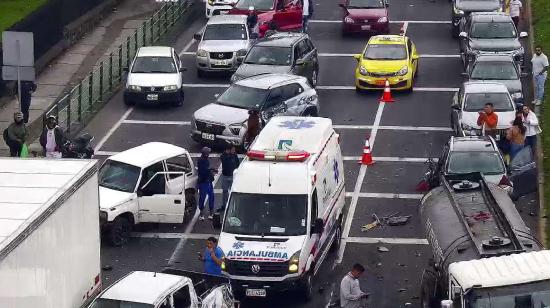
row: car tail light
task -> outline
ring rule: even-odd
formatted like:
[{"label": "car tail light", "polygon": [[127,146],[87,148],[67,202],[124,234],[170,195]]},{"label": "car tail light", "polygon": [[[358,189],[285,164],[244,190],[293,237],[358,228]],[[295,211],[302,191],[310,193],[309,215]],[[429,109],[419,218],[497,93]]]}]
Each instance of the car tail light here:
[{"label": "car tail light", "polygon": [[303,151],[294,151],[290,152],[282,151],[267,151],[249,150],[247,153],[247,157],[251,160],[279,161],[289,161],[287,162],[296,161],[301,162],[306,160],[310,155],[310,153]]}]

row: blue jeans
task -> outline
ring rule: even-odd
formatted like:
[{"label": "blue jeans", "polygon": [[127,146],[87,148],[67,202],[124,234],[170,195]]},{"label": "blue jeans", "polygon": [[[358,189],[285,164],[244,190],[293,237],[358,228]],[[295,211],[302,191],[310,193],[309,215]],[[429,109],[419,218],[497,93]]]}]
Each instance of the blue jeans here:
[{"label": "blue jeans", "polygon": [[536,149],[537,139],[537,135],[534,135],[530,136],[526,136],[525,142],[525,146],[530,146],[532,153],[536,153]]},{"label": "blue jeans", "polygon": [[223,176],[223,174],[221,179],[222,181],[222,203],[221,208],[224,209],[225,209],[228,199],[230,190],[233,182],[233,177],[231,176]]},{"label": "blue jeans", "polygon": [[534,75],[534,79],[535,87],[534,91],[535,93],[535,99],[542,101],[544,94],[544,89],[545,85],[546,77],[545,75]]},{"label": "blue jeans", "polygon": [[201,214],[204,209],[205,201],[205,200],[208,195],[208,202],[210,213],[212,213],[214,208],[214,191],[213,186],[211,182],[206,182],[208,183],[202,183],[198,184],[199,194],[199,202],[198,204]]}]

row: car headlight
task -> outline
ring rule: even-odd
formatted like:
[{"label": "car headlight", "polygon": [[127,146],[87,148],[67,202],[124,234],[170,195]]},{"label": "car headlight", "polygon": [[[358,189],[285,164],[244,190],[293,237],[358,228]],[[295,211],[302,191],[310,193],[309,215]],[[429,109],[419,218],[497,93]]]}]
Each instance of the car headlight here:
[{"label": "car headlight", "polygon": [[368,73],[367,69],[362,66],[360,66],[359,71],[361,75],[367,76],[368,74]]},{"label": "car headlight", "polygon": [[520,92],[515,92],[517,93],[512,93],[511,95],[513,99],[518,99],[522,98],[522,93]]},{"label": "car headlight", "polygon": [[240,49],[242,50],[238,50],[237,53],[237,57],[244,57],[246,55],[247,51],[247,49]]},{"label": "car headlight", "polygon": [[176,91],[178,89],[177,86],[178,85],[167,85],[169,86],[164,86],[163,89],[163,91]]},{"label": "car headlight", "polygon": [[384,23],[388,22],[388,21],[387,17],[380,17],[377,22],[380,23]]},{"label": "car headlight", "polygon": [[223,260],[220,266],[222,271],[226,271],[226,267],[225,260]]},{"label": "car headlight", "polygon": [[239,135],[240,132],[244,125],[245,126],[247,121],[247,120],[241,123],[238,123],[230,124],[229,127],[230,132],[235,135]]},{"label": "car headlight", "polygon": [[196,53],[198,57],[205,57],[207,56],[207,52],[205,50],[201,49],[197,50],[197,53]]},{"label": "car headlight", "polygon": [[141,91],[141,87],[136,85],[128,85],[128,87],[127,88],[132,91],[139,91],[137,92]]},{"label": "car headlight", "polygon": [[457,15],[463,16],[464,15],[464,11],[456,8],[455,6],[454,8],[454,13]]},{"label": "car headlight", "polygon": [[348,16],[344,18],[344,22],[347,23],[354,23],[354,20],[350,17]]},{"label": "car headlight", "polygon": [[398,75],[402,76],[407,74],[408,72],[408,66],[404,65],[406,66],[404,66],[397,72],[397,76]]},{"label": "car headlight", "polygon": [[301,252],[301,250],[298,251],[292,255],[289,261],[289,272],[294,273],[298,272],[299,268],[299,260]]},{"label": "car headlight", "polygon": [[214,0],[208,0],[208,4],[211,5],[215,4],[214,3]]}]

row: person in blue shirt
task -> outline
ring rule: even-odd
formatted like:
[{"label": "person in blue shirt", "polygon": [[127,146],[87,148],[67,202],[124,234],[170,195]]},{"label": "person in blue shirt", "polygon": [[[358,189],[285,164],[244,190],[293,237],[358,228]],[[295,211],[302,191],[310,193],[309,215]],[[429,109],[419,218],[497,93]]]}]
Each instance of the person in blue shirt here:
[{"label": "person in blue shirt", "polygon": [[222,249],[217,246],[218,240],[213,237],[209,237],[206,242],[206,246],[204,255],[199,252],[199,260],[204,261],[204,273],[212,275],[221,276],[221,265],[223,261],[224,255]]},{"label": "person in blue shirt", "polygon": [[211,149],[207,147],[203,147],[201,151],[202,154],[197,163],[198,175],[197,185],[199,192],[199,201],[198,205],[200,211],[199,220],[204,220],[203,212],[206,199],[207,195],[208,197],[209,209],[210,213],[208,218],[211,219],[213,218],[214,202],[214,190],[213,186],[214,176],[215,170],[210,168],[209,156]]},{"label": "person in blue shirt", "polygon": [[221,178],[222,184],[222,198],[221,211],[225,210],[225,207],[227,203],[229,194],[233,181],[233,173],[238,167],[240,163],[236,150],[235,145],[231,145],[227,146],[226,150],[221,154],[220,159],[222,167],[222,174]]}]

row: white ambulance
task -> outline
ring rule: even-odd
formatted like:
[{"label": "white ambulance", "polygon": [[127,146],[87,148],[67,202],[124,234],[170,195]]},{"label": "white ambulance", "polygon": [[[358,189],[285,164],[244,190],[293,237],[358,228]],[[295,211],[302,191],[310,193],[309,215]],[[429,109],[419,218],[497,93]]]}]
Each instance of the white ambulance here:
[{"label": "white ambulance", "polygon": [[273,117],[252,144],[244,160],[235,172],[231,193],[223,221],[219,244],[227,256],[222,266],[223,273],[231,279],[233,290],[250,297],[265,297],[267,293],[295,288],[299,288],[306,300],[312,296],[312,280],[329,251],[337,251],[340,243],[345,196],[343,163],[338,134],[333,130],[331,119],[315,117]]}]

